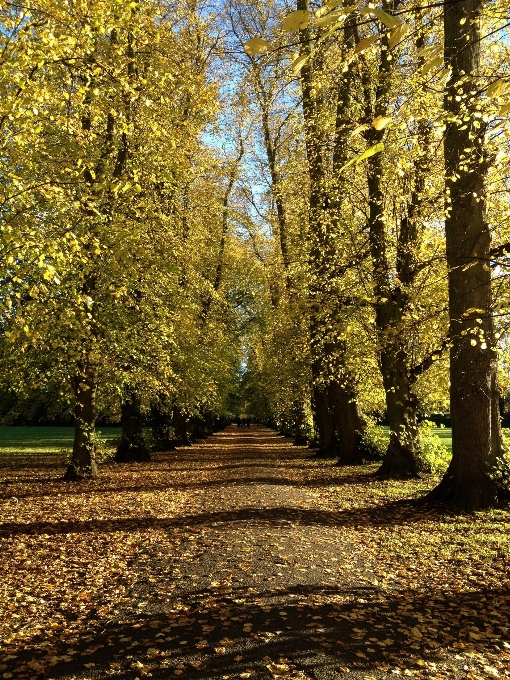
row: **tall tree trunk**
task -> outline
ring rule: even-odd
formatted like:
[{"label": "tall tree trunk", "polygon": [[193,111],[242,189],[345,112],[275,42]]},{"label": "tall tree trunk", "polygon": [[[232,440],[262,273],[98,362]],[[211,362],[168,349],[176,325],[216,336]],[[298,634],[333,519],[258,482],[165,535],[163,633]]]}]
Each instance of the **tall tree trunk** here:
[{"label": "tall tree trunk", "polygon": [[172,412],[173,425],[175,434],[175,444],[179,446],[187,446],[191,445],[191,441],[187,426],[188,420],[180,408],[181,407],[174,406]]},{"label": "tall tree trunk", "polygon": [[121,405],[121,416],[122,436],[114,460],[119,463],[136,461],[137,462],[146,462],[152,460],[149,451],[143,436],[143,423],[140,400],[136,390],[126,387],[123,399]]},{"label": "tall tree trunk", "polygon": [[366,422],[361,414],[356,400],[356,396],[347,385],[336,379],[330,382],[329,391],[330,402],[334,415],[334,425],[337,433],[339,458],[337,465],[358,465],[365,463],[365,450],[363,446],[363,434],[366,429]]},{"label": "tall tree trunk", "polygon": [[493,393],[495,389],[491,345],[493,341],[491,307],[490,241],[489,226],[485,218],[484,184],[486,169],[484,154],[484,131],[476,109],[480,70],[480,22],[483,0],[462,0],[448,7],[444,14],[444,39],[445,61],[452,69],[445,95],[444,106],[448,121],[444,143],[446,178],[446,217],[445,221],[450,313],[450,407],[452,423],[452,461],[442,481],[428,496],[426,500],[444,502],[459,509],[471,511],[495,505],[498,499],[496,486],[490,475],[490,466],[493,459]]},{"label": "tall tree trunk", "polygon": [[[337,353],[335,343],[323,342],[324,328],[321,316],[325,301],[331,296],[336,296],[337,278],[337,234],[332,232],[338,227],[338,202],[329,198],[327,186],[327,174],[323,150],[325,146],[319,122],[320,114],[313,96],[313,66],[310,62],[311,56],[311,34],[308,28],[301,32],[301,55],[309,57],[301,71],[301,84],[305,125],[305,138],[310,184],[309,213],[310,243],[310,259],[312,270],[312,281],[310,285],[310,342],[312,361],[313,390],[315,409],[315,421],[319,433],[320,447],[316,455],[320,457],[336,457],[335,428],[339,431],[349,456],[352,455],[352,442],[358,437],[350,426],[355,424],[363,430],[364,426],[361,418],[356,421],[353,410],[358,411],[355,405],[349,408],[352,419],[340,409],[338,400],[330,401],[330,386],[336,379],[331,367],[335,364],[341,364],[340,372],[348,383],[350,375],[341,362],[346,352]],[[336,169],[340,161],[345,125],[342,119],[348,106],[349,75],[339,84],[337,115],[338,132],[332,166]],[[309,9],[308,0],[297,0],[297,10]],[[338,382],[332,389],[337,397],[343,388]],[[354,401],[356,397],[353,384],[347,387]],[[348,30],[348,40],[352,39],[352,30]]]},{"label": "tall tree trunk", "polygon": [[170,436],[170,431],[171,419],[165,396],[161,395],[151,403],[150,412],[150,420],[152,436],[152,451],[169,451],[175,449],[175,442]]},{"label": "tall tree trunk", "polygon": [[[332,414],[330,410],[329,387],[327,384],[315,383],[313,387],[313,410],[315,426],[319,437],[319,448],[315,455],[316,457],[333,458],[337,456],[337,452],[335,444],[335,435]],[[312,373],[315,380],[318,380],[320,375],[320,362],[316,361],[312,367]]]},{"label": "tall tree trunk", "polygon": [[73,377],[71,382],[75,398],[75,431],[71,461],[64,476],[65,480],[72,481],[82,478],[84,474],[96,476],[98,471],[95,456],[95,444],[94,439],[96,414],[97,371],[94,366],[79,362],[77,375]]},{"label": "tall tree trunk", "polygon": [[[411,284],[413,277],[410,269],[407,280],[396,282],[388,257],[386,220],[384,213],[383,158],[380,152],[368,159],[368,175],[367,179],[369,202],[368,226],[371,256],[373,262],[376,321],[380,365],[385,393],[386,407],[390,428],[390,441],[383,464],[376,474],[398,477],[419,474],[416,456],[420,446],[416,422],[416,398],[412,391],[412,381],[406,347],[401,336],[403,315],[408,301],[401,283]],[[388,115],[393,59],[388,42],[388,34],[384,31],[382,37],[378,77],[375,92],[368,72],[362,73],[365,104],[365,121],[368,125],[365,137],[370,146],[381,142],[385,136],[385,129],[377,130],[371,125],[373,118]],[[402,269],[409,265],[417,235],[416,224],[413,219],[403,222],[397,259],[397,272],[400,277]],[[386,0],[383,4],[384,10],[392,12],[398,3],[394,0]],[[405,252],[404,262],[400,259]]]},{"label": "tall tree trunk", "polygon": [[390,432],[390,441],[382,464],[376,474],[380,476],[402,477],[418,475],[417,459],[420,452],[420,441],[417,423],[417,398],[413,392],[406,363],[404,357],[396,357],[390,350],[395,348],[388,347],[381,350],[381,367],[385,391],[387,412]]},{"label": "tall tree trunk", "polygon": [[302,446],[308,443],[308,437],[305,408],[305,405],[302,399],[297,399],[293,404],[291,411],[291,415],[293,423],[293,432],[294,440],[293,445],[298,446]]}]

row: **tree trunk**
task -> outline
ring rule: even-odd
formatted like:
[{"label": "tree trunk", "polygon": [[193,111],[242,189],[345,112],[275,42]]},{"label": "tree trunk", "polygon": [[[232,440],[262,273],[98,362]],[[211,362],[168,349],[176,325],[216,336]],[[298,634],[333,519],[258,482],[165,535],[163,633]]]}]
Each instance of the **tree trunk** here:
[{"label": "tree trunk", "polygon": [[84,365],[80,362],[78,366],[78,374],[72,378],[72,386],[75,397],[75,431],[71,461],[64,476],[65,480],[72,481],[80,479],[85,475],[96,476],[98,471],[95,456],[95,444],[94,439],[96,414],[97,371],[94,366]]},{"label": "tree trunk", "polygon": [[495,505],[497,501],[497,488],[490,476],[494,442],[492,427],[494,419],[492,404],[493,400],[492,341],[490,250],[490,232],[485,217],[484,185],[486,166],[484,155],[483,128],[478,117],[475,91],[479,85],[481,0],[463,0],[452,5],[444,14],[444,34],[445,62],[451,66],[452,72],[445,94],[444,104],[448,122],[444,143],[446,174],[446,217],[445,221],[450,313],[450,407],[452,423],[452,461],[442,481],[427,497],[428,501],[444,502],[458,509],[470,511]]},{"label": "tree trunk", "polygon": [[313,386],[314,408],[314,418],[315,424],[319,437],[319,448],[314,457],[329,458],[333,458],[337,456],[337,452],[334,439],[334,432],[333,419],[330,410],[329,389],[327,385],[316,384]]},{"label": "tree trunk", "polygon": [[149,451],[143,436],[143,423],[139,397],[135,390],[126,388],[124,398],[121,404],[121,416],[122,436],[114,460],[119,463],[132,462],[147,462],[151,460]]},{"label": "tree trunk", "polygon": [[161,397],[151,404],[150,413],[150,417],[152,437],[152,451],[166,451],[175,450],[175,442],[170,436],[170,432],[171,418],[168,410],[165,406],[165,399]]},{"label": "tree trunk", "polygon": [[348,386],[337,380],[332,380],[329,387],[329,396],[334,415],[334,425],[337,432],[339,453],[340,457],[336,465],[359,465],[365,463],[365,451],[363,445],[363,433],[366,428],[366,423],[359,410],[356,400],[356,395],[350,390]]},{"label": "tree trunk", "polygon": [[176,406],[173,407],[172,415],[175,437],[175,444],[178,446],[187,446],[191,445],[191,441],[187,427],[187,419],[180,408]]},{"label": "tree trunk", "polygon": [[[377,153],[368,159],[368,176],[369,216],[368,221],[370,249],[372,259],[376,301],[376,323],[380,361],[388,418],[390,422],[390,441],[383,464],[376,474],[396,477],[417,475],[416,453],[419,449],[419,438],[416,426],[416,396],[412,393],[408,361],[408,353],[401,337],[403,316],[407,303],[407,298],[400,283],[396,284],[388,257],[387,228],[384,211],[383,166],[383,153]],[[374,94],[371,81],[367,73],[363,74],[366,122],[370,122],[374,117],[387,115],[388,111],[393,62],[388,43],[388,33],[381,38],[382,45],[377,83]],[[382,142],[385,136],[385,130],[377,130],[371,125],[364,135],[370,145]],[[415,238],[413,221],[411,221],[410,241],[399,244],[399,255],[406,251],[410,257]],[[395,9],[396,2],[384,2],[385,11]],[[403,267],[412,265],[399,261],[397,273],[402,274]],[[412,278],[409,271],[406,283],[411,283]]]},{"label": "tree trunk", "polygon": [[385,390],[387,413],[390,432],[390,441],[382,465],[376,472],[376,476],[388,476],[395,477],[418,476],[417,458],[420,451],[420,441],[417,423],[417,399],[411,389],[406,365],[402,358],[396,358],[386,349],[381,352],[381,365]]},{"label": "tree trunk", "polygon": [[309,440],[308,436],[306,419],[305,408],[303,401],[299,399],[294,402],[292,409],[293,431],[294,440],[293,445],[296,446],[303,446],[307,444]]}]

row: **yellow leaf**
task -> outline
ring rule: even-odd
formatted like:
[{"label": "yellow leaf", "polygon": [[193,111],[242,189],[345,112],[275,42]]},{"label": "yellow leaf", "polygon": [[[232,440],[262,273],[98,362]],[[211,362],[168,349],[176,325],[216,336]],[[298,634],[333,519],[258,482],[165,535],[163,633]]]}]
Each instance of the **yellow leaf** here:
[{"label": "yellow leaf", "polygon": [[437,56],[427,61],[422,67],[421,70],[422,75],[426,75],[427,73],[435,68],[437,68],[443,64],[444,60],[442,56]]},{"label": "yellow leaf", "polygon": [[373,35],[363,39],[356,45],[355,49],[355,53],[359,53],[363,51],[373,44],[373,43],[377,41],[378,37],[377,35]]},{"label": "yellow leaf", "polygon": [[390,15],[382,10],[374,8],[368,7],[364,7],[360,12],[361,15],[373,14],[378,20],[389,28],[394,28],[403,22],[400,18]]},{"label": "yellow leaf", "polygon": [[349,161],[338,171],[341,172],[345,169],[351,165],[374,155],[384,150],[384,145],[381,141],[380,143],[376,144]]},{"label": "yellow leaf", "polygon": [[409,28],[408,24],[404,23],[400,23],[397,27],[393,29],[390,35],[389,41],[389,45],[390,49],[392,48],[400,42],[408,32]]},{"label": "yellow leaf", "polygon": [[285,32],[293,32],[304,29],[308,26],[310,18],[310,10],[296,10],[287,15],[285,18],[281,29]]},{"label": "yellow leaf", "polygon": [[316,27],[324,27],[337,22],[341,20],[345,15],[341,12],[335,12],[316,20]]},{"label": "yellow leaf", "polygon": [[422,638],[422,634],[420,630],[416,627],[413,627],[411,630],[411,635],[415,638],[419,639]]},{"label": "yellow leaf", "polygon": [[[315,14],[316,18],[320,18],[327,14],[334,9],[339,5],[342,4],[343,0],[332,0],[316,10]],[[348,8],[343,8],[346,9]]]},{"label": "yellow leaf", "polygon": [[500,79],[499,79],[493,83],[487,88],[486,93],[487,97],[492,98],[497,97],[505,93],[508,87],[507,83]]},{"label": "yellow leaf", "polygon": [[510,103],[505,103],[507,104],[503,104],[499,109],[499,113],[500,115],[504,115],[510,112]]},{"label": "yellow leaf", "polygon": [[[356,6],[349,6],[338,9],[334,12],[330,13],[325,12],[319,13],[323,8],[319,9],[315,14],[316,18],[316,22],[315,22],[318,27],[325,26],[337,21],[351,13],[356,9]],[[329,8],[333,10],[333,7]]]},{"label": "yellow leaf", "polygon": [[308,59],[308,55],[298,55],[293,59],[292,64],[292,68],[293,74],[297,76],[301,71],[301,70],[307,61]]},{"label": "yellow leaf", "polygon": [[391,122],[392,118],[390,117],[380,116],[375,117],[372,122],[372,127],[379,131],[383,129]]},{"label": "yellow leaf", "polygon": [[438,55],[442,50],[441,46],[437,45],[429,46],[420,49],[416,54],[424,59],[429,59]]},{"label": "yellow leaf", "polygon": [[351,134],[353,135],[357,135],[358,134],[362,131],[368,128],[368,126],[366,125],[361,125],[359,126],[353,130]]},{"label": "yellow leaf", "polygon": [[253,38],[245,43],[244,48],[246,53],[250,55],[258,54],[266,50],[269,45],[270,45],[270,41],[267,41],[261,38]]}]

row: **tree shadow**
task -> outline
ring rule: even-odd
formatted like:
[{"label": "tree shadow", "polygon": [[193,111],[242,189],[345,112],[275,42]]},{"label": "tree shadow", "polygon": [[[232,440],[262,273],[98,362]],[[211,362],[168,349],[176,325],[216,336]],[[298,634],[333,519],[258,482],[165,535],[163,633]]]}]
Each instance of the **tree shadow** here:
[{"label": "tree shadow", "polygon": [[[148,478],[144,484],[133,485],[123,484],[114,478],[107,487],[102,479],[99,486],[95,480],[83,480],[69,488],[69,484],[63,485],[61,479],[55,478],[34,478],[23,480],[23,484],[48,483],[59,484],[58,488],[53,486],[44,491],[38,492],[23,491],[8,495],[8,491],[2,494],[2,485],[8,487],[16,484],[16,480],[5,480],[0,483],[0,498],[35,498],[52,497],[57,491],[60,495],[99,494],[126,492],[144,492],[174,490],[182,491],[203,489],[227,486],[236,487],[255,485],[268,486],[281,486],[299,488],[316,488],[320,487],[354,485],[362,483],[377,483],[376,479],[370,475],[355,475],[338,479],[329,478],[302,480],[293,480],[285,477],[275,476],[257,476],[228,478],[182,483],[151,483]],[[275,470],[271,466],[267,466],[271,470]]]},{"label": "tree shadow", "polygon": [[[102,678],[114,673],[128,679],[149,675],[155,679],[173,677],[176,670],[185,671],[185,677],[211,679],[248,672],[255,678],[301,671],[318,680],[344,677],[342,669],[358,670],[385,677],[390,670],[417,671],[426,663],[435,664],[445,661],[461,670],[467,664],[475,670],[488,652],[504,656],[504,646],[501,640],[510,612],[510,593],[506,590],[478,589],[468,592],[446,589],[440,592],[384,592],[375,588],[351,588],[299,585],[286,589],[270,587],[222,587],[190,590],[186,595],[163,602],[146,585],[135,593],[130,607],[108,622],[100,622],[92,607],[82,635],[74,635],[68,622],[63,621],[53,636],[45,631],[24,641],[24,647],[14,650],[18,657],[7,664],[18,678],[29,677],[37,666],[56,680],[86,671]],[[141,601],[148,611],[140,613]],[[469,658],[460,655],[466,651],[473,655]]]},{"label": "tree shadow", "polygon": [[168,532],[184,528],[215,526],[222,524],[246,523],[250,528],[268,526],[277,527],[285,523],[308,526],[355,527],[393,526],[416,523],[425,519],[432,520],[439,520],[445,516],[431,508],[417,506],[413,501],[388,502],[381,506],[331,511],[280,506],[267,508],[249,507],[179,516],[174,518],[156,517],[137,518],[132,517],[103,520],[77,520],[57,522],[5,522],[0,525],[0,536],[12,536],[20,534],[38,534],[59,535],[71,533],[91,533],[134,532],[147,527]]}]

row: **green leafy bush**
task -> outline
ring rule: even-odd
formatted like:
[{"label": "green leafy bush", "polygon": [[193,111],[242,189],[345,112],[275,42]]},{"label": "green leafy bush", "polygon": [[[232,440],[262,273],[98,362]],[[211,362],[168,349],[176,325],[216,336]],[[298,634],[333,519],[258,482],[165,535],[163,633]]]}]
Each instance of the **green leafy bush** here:
[{"label": "green leafy bush", "polygon": [[451,459],[451,453],[438,435],[434,432],[435,424],[427,419],[419,423],[419,431],[422,451],[419,457],[419,466],[422,471],[436,474],[445,472]]},{"label": "green leafy bush", "polygon": [[94,436],[95,452],[95,457],[98,464],[109,462],[113,459],[117,446],[117,442],[110,440],[109,441],[100,437],[96,432]]},{"label": "green leafy bush", "polygon": [[369,424],[367,427],[363,436],[363,447],[369,452],[374,460],[382,459],[386,452],[389,441],[389,434],[388,430],[378,425]]},{"label": "green leafy bush", "polygon": [[510,448],[509,450],[510,438],[508,435],[508,428],[503,431],[503,437],[505,450],[502,456],[497,459],[496,463],[491,472],[491,476],[492,478],[500,488],[504,489],[510,493]]}]

